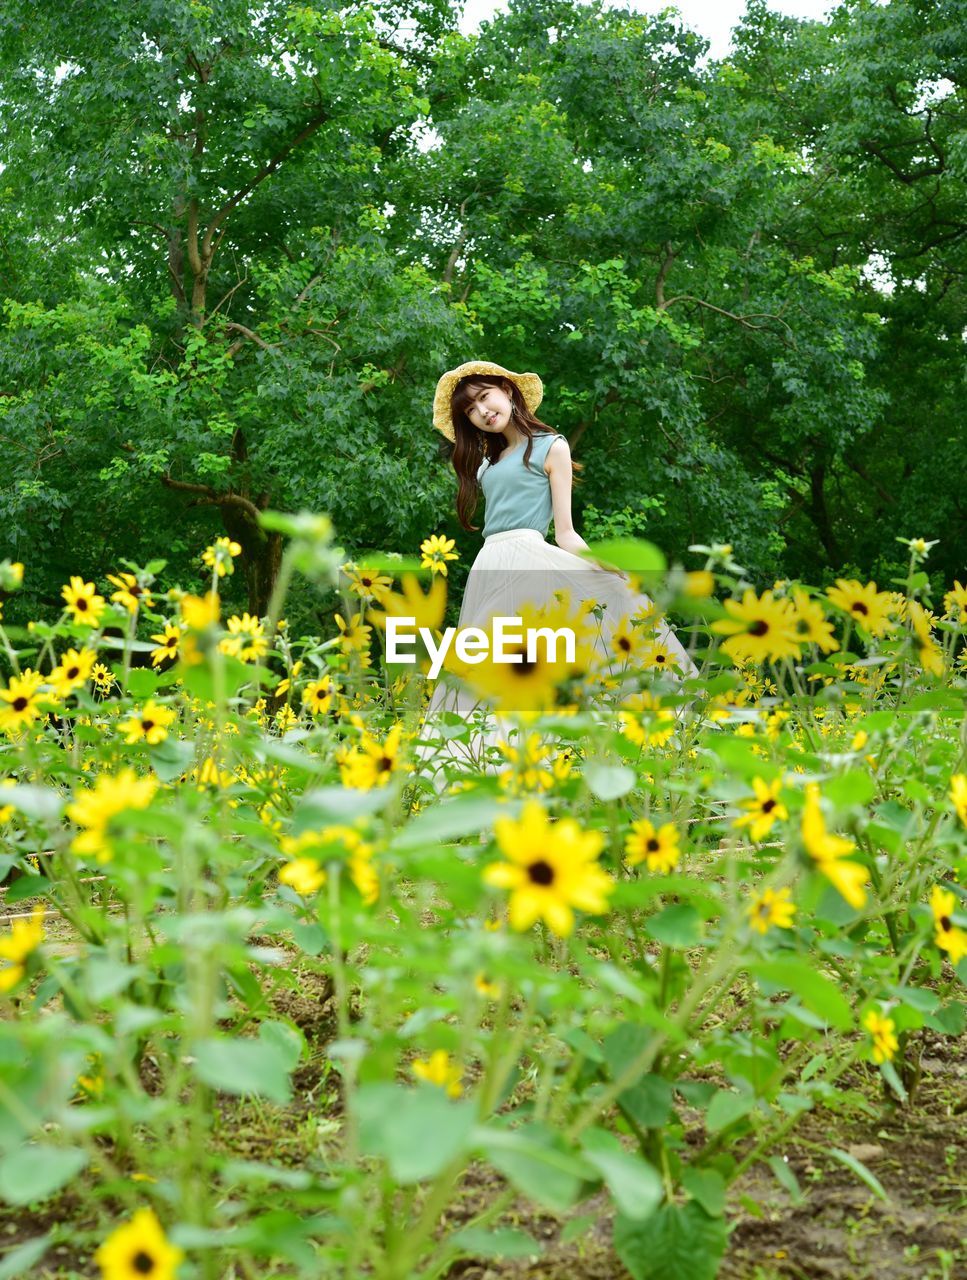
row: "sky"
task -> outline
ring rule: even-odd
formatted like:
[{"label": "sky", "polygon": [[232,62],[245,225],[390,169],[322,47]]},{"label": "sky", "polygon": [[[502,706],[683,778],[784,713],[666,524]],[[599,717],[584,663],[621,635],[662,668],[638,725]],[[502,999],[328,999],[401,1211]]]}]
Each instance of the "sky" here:
[{"label": "sky", "polygon": [[[728,54],[731,31],[745,12],[746,0],[676,0],[621,0],[615,6],[641,13],[657,13],[673,4],[680,11],[686,25],[711,41],[709,57],[721,58]],[[835,0],[770,0],[770,9],[800,18],[824,19],[829,10],[835,6]],[[464,35],[478,29],[480,22],[489,18],[496,12],[507,10],[506,0],[466,0],[460,28]]]}]

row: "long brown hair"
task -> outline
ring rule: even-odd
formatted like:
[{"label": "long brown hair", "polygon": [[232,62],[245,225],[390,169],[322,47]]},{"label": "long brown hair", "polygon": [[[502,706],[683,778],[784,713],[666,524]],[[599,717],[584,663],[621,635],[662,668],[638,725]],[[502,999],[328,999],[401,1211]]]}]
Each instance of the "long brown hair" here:
[{"label": "long brown hair", "polygon": [[[456,506],[458,519],[466,531],[477,531],[478,527],[471,523],[481,492],[477,472],[485,458],[492,464],[497,462],[507,447],[502,435],[483,432],[471,424],[466,412],[482,387],[493,386],[500,388],[511,397],[514,426],[526,437],[523,464],[528,465],[532,451],[534,438],[555,430],[535,416],[527,406],[520,390],[514,382],[497,375],[469,375],[458,382],[451,397],[451,414],[455,438],[451,461],[459,482]],[[583,470],[582,464],[575,462],[571,464],[575,473]]]}]

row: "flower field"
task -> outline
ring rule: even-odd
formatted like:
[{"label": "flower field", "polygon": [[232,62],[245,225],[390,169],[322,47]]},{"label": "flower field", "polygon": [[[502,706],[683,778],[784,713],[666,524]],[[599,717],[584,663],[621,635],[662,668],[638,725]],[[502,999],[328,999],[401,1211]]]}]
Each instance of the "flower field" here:
[{"label": "flower field", "polygon": [[[608,664],[594,660],[595,610],[575,663],[466,671],[483,713],[494,709],[515,728],[486,758],[473,746],[480,724],[451,718],[420,733],[429,687],[420,666],[387,667],[380,638],[388,615],[442,627],[454,550],[447,538],[428,537],[419,556],[347,564],[327,517],[261,517],[288,541],[267,615],[230,610],[238,545],[223,537],[201,554],[212,590],[196,596],[166,584],[163,561],[64,582],[61,615],[0,629],[4,674],[0,694],[0,1200],[0,1277],[416,1279],[630,1275],[636,1280],[866,1274],[862,1224],[837,1246],[844,1270],[811,1271],[763,1207],[816,1205],[830,1186],[854,1188],[882,1229],[892,1202],[875,1161],[892,1140],[917,1152],[911,1121],[929,1088],[927,1062],[963,1061],[967,839],[967,587],[959,579],[932,597],[928,543],[911,538],[905,581],[752,586],[726,544],[693,548],[699,569],[662,568],[653,612],[617,627]],[[342,595],[323,636],[295,636],[284,614],[294,574]],[[964,1260],[951,1229],[909,1249],[910,1276],[953,1277]],[[701,670],[682,683],[652,628],[666,613]],[[631,574],[656,548],[622,539],[592,549]],[[956,1155],[936,1161],[931,1200],[958,1208]],[[8,607],[31,565],[0,563],[0,590]],[[957,1129],[956,1098],[934,1111]]]}]

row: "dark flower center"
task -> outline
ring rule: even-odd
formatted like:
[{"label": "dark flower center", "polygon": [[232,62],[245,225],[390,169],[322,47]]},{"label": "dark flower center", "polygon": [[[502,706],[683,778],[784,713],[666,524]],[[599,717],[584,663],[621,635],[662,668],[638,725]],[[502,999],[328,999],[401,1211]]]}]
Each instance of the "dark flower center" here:
[{"label": "dark flower center", "polygon": [[655,659],[656,663],[660,664],[666,662],[666,657],[663,653],[659,653],[655,655]]},{"label": "dark flower center", "polygon": [[393,758],[385,755],[378,760],[378,767],[380,772],[387,772],[392,770],[394,763]]},{"label": "dark flower center", "polygon": [[73,666],[66,671],[66,675],[69,680],[75,679],[80,675],[80,670],[77,666]]},{"label": "dark flower center", "polygon": [[546,860],[540,859],[528,865],[528,875],[532,883],[542,886],[548,886],[553,883],[555,876],[553,867]]},{"label": "dark flower center", "polygon": [[143,1249],[139,1249],[134,1255],[131,1260],[131,1264],[132,1270],[141,1275],[150,1275],[155,1269],[155,1259]]},{"label": "dark flower center", "polygon": [[508,650],[509,653],[516,653],[520,654],[521,661],[512,665],[517,674],[524,676],[531,674],[537,667],[537,663],[527,659],[525,650]]},{"label": "dark flower center", "polygon": [[767,622],[760,619],[753,623],[749,630],[749,634],[759,637],[763,636],[768,633],[769,627]]},{"label": "dark flower center", "polygon": [[952,922],[949,916],[944,915],[938,918],[938,927],[945,932],[950,931],[952,926]]},{"label": "dark flower center", "polygon": [[864,603],[858,601],[853,603],[852,608],[852,612],[863,615],[868,615],[869,611],[867,607]]},{"label": "dark flower center", "polygon": [[772,811],[776,804],[776,800],[773,798],[769,798],[762,802],[761,807],[763,813],[767,814]]},{"label": "dark flower center", "polygon": [[150,731],[155,726],[155,722],[151,719],[143,719],[141,723],[143,731],[146,732]]},{"label": "dark flower center", "polygon": [[660,850],[660,842],[656,837],[652,837],[647,840],[646,847],[649,852],[656,852]]},{"label": "dark flower center", "polygon": [[82,611],[88,609],[88,600],[84,597],[78,597],[75,602],[75,608]]},{"label": "dark flower center", "polygon": [[22,695],[13,700],[12,707],[14,711],[23,712],[29,704],[29,699]]},{"label": "dark flower center", "polygon": [[632,647],[630,640],[626,637],[620,637],[618,644],[619,648],[626,652],[630,652]]}]

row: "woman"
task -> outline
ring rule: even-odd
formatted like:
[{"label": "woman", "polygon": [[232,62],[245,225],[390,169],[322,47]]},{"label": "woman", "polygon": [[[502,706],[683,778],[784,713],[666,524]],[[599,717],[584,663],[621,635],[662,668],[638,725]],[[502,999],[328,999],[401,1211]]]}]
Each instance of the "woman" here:
[{"label": "woman", "polygon": [[[616,659],[612,640],[621,623],[652,610],[651,598],[634,590],[625,576],[597,566],[575,553],[588,548],[572,524],[571,497],[574,467],[566,439],[534,416],[544,394],[541,379],[534,373],[517,374],[489,361],[470,361],[442,375],[436,387],[432,425],[454,444],[451,461],[458,478],[457,515],[464,528],[473,533],[472,515],[482,490],[485,500],[484,542],[470,569],[457,627],[486,626],[494,616],[518,617],[529,606],[547,605],[564,594],[575,618],[585,619],[592,603],[603,608],[593,641],[602,658]],[[433,692],[421,737],[433,738],[436,729],[430,725],[440,711],[452,711],[467,721],[479,700],[465,689],[446,687],[441,681]],[[690,677],[698,668],[667,624],[657,623],[652,666],[666,666]],[[480,763],[480,746],[498,742],[508,732],[497,717],[497,726],[474,735],[470,750],[452,742],[446,754]],[[553,517],[556,547],[544,540]],[[419,753],[425,758],[431,753],[429,745]]]}]

